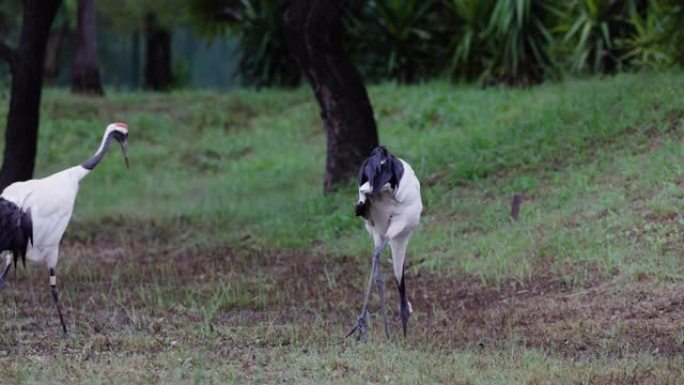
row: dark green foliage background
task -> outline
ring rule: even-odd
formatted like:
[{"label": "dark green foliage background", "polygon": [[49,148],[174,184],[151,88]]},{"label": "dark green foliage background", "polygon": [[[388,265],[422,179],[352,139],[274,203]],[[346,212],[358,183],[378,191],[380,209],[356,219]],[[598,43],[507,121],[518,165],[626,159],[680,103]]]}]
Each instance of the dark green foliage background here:
[{"label": "dark green foliage background", "polygon": [[[409,83],[445,75],[456,81],[475,81],[487,84],[530,85],[569,74],[604,74],[648,68],[662,68],[684,63],[684,34],[678,27],[684,19],[684,6],[675,0],[357,0],[350,0],[343,16],[347,35],[347,50],[368,81],[392,80]],[[231,5],[236,9],[243,9],[243,20],[232,24],[242,40],[242,72],[253,85],[289,85],[296,84],[282,26],[287,1],[242,0]],[[228,4],[225,0],[194,0],[201,3]],[[200,17],[200,25],[208,19]]]},{"label": "dark green foliage background", "polygon": [[[348,0],[342,16],[346,35],[345,48],[368,82],[396,81],[402,83],[413,83],[436,77],[449,78],[457,82],[475,82],[483,84],[530,85],[568,75],[605,74],[646,69],[659,69],[684,64],[684,4],[679,0]],[[116,33],[126,40],[143,29],[144,14],[154,13],[165,27],[176,33],[190,29],[210,40],[227,36],[239,40],[239,52],[235,52],[237,65],[236,78],[248,85],[259,87],[278,86],[298,86],[301,82],[301,75],[289,51],[284,24],[290,0],[177,0],[169,1],[98,0],[97,5],[101,33]],[[11,43],[15,42],[20,22],[19,0],[0,1],[0,38]],[[67,25],[73,31],[75,12],[75,0],[67,0],[54,26],[55,31]]]}]

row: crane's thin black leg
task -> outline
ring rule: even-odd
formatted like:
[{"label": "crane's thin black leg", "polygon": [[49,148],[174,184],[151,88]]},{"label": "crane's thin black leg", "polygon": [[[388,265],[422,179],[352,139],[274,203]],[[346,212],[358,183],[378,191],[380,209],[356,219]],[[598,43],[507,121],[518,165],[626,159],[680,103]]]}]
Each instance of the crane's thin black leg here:
[{"label": "crane's thin black leg", "polygon": [[11,261],[8,259],[6,266],[1,276],[0,277],[0,290],[4,289],[6,276],[7,275],[10,269],[11,265]]},{"label": "crane's thin black leg", "polygon": [[358,317],[357,324],[350,330],[346,336],[347,338],[358,330],[357,340],[360,340],[364,334],[367,323],[367,306],[368,300],[372,286],[374,276],[377,264],[374,257],[371,262],[371,270],[366,292],[360,316]]},{"label": "crane's thin black leg", "polygon": [[68,336],[66,325],[63,317],[60,304],[58,298],[58,290],[56,284],[56,277],[54,268],[49,268],[50,280],[50,287],[51,291],[59,316],[62,329],[62,337],[65,338]]},{"label": "crane's thin black leg", "polygon": [[401,280],[397,282],[399,292],[400,296],[400,315],[403,327],[404,336],[406,339],[407,333],[407,329],[408,321],[410,314],[409,305],[408,300],[406,294],[405,279],[405,275],[402,267],[402,273]]},{"label": "crane's thin black leg", "polygon": [[364,336],[367,323],[367,306],[373,282],[373,279],[379,267],[380,255],[389,242],[389,239],[385,239],[381,245],[376,248],[372,261],[371,271],[368,284],[363,303],[361,314],[358,319],[356,324],[346,336],[347,338],[358,331],[357,340],[360,340]]},{"label": "crane's thin black leg", "polygon": [[383,319],[386,336],[388,339],[390,338],[389,333],[389,326],[386,308],[385,306],[384,283],[382,276],[380,263],[378,254],[378,259],[376,263],[376,282],[378,287],[380,298],[380,303]]}]

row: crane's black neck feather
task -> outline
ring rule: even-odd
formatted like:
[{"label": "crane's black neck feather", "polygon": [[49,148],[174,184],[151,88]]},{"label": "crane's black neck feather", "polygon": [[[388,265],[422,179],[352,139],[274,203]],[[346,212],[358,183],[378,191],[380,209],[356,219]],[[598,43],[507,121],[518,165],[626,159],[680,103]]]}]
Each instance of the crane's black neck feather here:
[{"label": "crane's black neck feather", "polygon": [[30,209],[24,210],[20,209],[16,204],[12,202],[0,197],[0,252],[9,251],[13,253],[14,263],[16,269],[17,260],[21,259],[25,266],[25,258],[29,243],[33,241],[33,231],[31,214]]},{"label": "crane's black neck feather", "polygon": [[88,170],[93,170],[97,166],[104,156],[109,149],[112,139],[115,139],[120,142],[124,140],[126,135],[118,131],[111,131],[106,137],[103,142],[100,148],[92,157],[82,164],[82,167]]},{"label": "crane's black neck feather", "polygon": [[395,157],[383,146],[379,146],[374,149],[369,157],[362,164],[359,171],[359,187],[368,181],[373,190],[372,195],[374,198],[379,194],[383,186],[388,183],[393,190],[396,190],[400,182],[404,172],[404,167],[400,160]]}]

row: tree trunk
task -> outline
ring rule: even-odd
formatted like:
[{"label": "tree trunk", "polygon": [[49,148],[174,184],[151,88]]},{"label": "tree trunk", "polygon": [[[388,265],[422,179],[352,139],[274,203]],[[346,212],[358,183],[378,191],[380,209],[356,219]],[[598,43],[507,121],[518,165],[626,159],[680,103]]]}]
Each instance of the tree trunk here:
[{"label": "tree trunk", "polygon": [[155,15],[151,13],[146,16],[146,50],[145,75],[145,86],[147,89],[163,91],[170,89],[172,80],[171,69],[171,32],[157,24]]},{"label": "tree trunk", "polygon": [[33,175],[37,145],[37,138],[46,46],[51,26],[57,11],[61,4],[62,0],[23,0],[23,15],[19,46],[16,52],[12,52],[12,78],[10,106],[5,135],[5,146],[3,164],[0,170],[0,191],[13,182],[30,179]]},{"label": "tree trunk", "polygon": [[321,116],[327,131],[327,152],[324,191],[329,192],[335,184],[355,175],[361,163],[378,144],[378,135],[371,105],[361,77],[343,49],[343,28],[340,15],[346,1],[330,0],[292,0],[285,17],[285,22],[290,49],[313,89],[321,110]]},{"label": "tree trunk", "polygon": [[78,0],[78,6],[77,29],[77,42],[75,56],[72,64],[71,73],[71,92],[103,96],[104,92],[102,84],[100,68],[97,52],[96,29],[96,13],[94,0]]}]

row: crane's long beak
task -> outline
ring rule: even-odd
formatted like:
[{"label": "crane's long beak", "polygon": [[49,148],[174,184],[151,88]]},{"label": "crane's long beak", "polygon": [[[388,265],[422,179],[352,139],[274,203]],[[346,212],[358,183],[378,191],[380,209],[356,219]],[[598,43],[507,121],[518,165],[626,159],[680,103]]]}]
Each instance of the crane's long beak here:
[{"label": "crane's long beak", "polygon": [[124,139],[124,140],[120,142],[120,144],[123,154],[126,167],[127,169],[131,168],[129,166],[128,154],[127,153],[128,149],[128,145],[127,140]]}]

